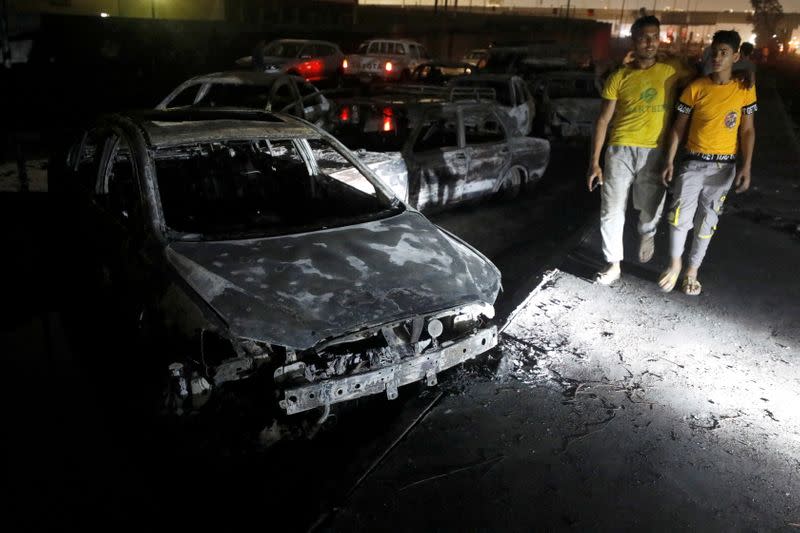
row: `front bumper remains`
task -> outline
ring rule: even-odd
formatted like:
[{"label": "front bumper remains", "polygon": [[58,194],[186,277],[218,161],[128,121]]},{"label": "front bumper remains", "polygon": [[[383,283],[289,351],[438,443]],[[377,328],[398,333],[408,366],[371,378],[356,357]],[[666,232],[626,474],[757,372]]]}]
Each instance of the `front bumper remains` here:
[{"label": "front bumper remains", "polygon": [[437,384],[436,374],[472,358],[498,345],[497,328],[492,326],[480,330],[468,337],[440,349],[409,358],[397,363],[363,373],[302,386],[286,389],[284,398],[279,405],[290,415],[312,409],[384,392],[390,400],[396,399],[398,395],[398,387],[425,379],[428,386],[433,386]]}]

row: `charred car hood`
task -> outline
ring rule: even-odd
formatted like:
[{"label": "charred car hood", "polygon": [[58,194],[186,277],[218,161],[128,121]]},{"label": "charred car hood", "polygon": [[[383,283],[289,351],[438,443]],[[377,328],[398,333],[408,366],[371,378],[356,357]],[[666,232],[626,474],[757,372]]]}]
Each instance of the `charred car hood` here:
[{"label": "charred car hood", "polygon": [[300,350],[310,348],[322,340],[350,333],[363,328],[469,303],[494,303],[500,287],[500,275],[495,266],[465,245],[449,237],[417,212],[407,211],[386,219],[299,235],[224,242],[172,242],[166,249],[166,258],[179,274],[228,324],[232,335],[261,340]]}]

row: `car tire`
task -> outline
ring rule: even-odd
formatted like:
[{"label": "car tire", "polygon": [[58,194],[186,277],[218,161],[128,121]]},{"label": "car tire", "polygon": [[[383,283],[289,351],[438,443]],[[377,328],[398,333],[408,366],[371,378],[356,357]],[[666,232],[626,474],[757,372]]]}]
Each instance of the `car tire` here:
[{"label": "car tire", "polygon": [[518,167],[514,167],[507,172],[499,186],[497,193],[497,198],[502,201],[506,201],[514,199],[519,196],[522,186],[525,182],[525,174],[524,170]]}]

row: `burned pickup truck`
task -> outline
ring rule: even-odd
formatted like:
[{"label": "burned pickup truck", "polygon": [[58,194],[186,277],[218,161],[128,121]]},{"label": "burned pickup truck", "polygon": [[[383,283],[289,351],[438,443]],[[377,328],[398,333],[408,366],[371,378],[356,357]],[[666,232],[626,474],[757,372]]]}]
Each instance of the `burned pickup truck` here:
[{"label": "burned pickup truck", "polygon": [[259,380],[274,393],[272,402],[278,413],[293,414],[320,408],[326,413],[332,404],[380,393],[393,400],[402,385],[421,380],[433,386],[440,372],[491,349],[497,342],[493,305],[500,288],[500,272],[483,255],[404,204],[338,141],[313,125],[290,116],[251,111],[183,109],[108,116],[84,132],[67,156],[59,190],[75,219],[85,221],[81,271],[95,270],[87,263],[97,263],[126,316],[136,317],[139,331],[147,331],[151,348],[138,354],[137,372],[151,367],[171,382],[163,392],[167,407],[175,412],[200,410],[218,390],[243,380]]}]

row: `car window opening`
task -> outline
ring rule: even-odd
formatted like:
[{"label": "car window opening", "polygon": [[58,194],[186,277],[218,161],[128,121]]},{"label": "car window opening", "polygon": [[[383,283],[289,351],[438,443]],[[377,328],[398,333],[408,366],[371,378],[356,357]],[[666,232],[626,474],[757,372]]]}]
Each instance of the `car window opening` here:
[{"label": "car window opening", "polygon": [[352,224],[384,217],[395,213],[398,208],[388,198],[378,193],[366,177],[326,141],[314,140],[312,149],[318,158],[316,175],[312,175],[295,142],[288,140],[261,140],[231,141],[186,145],[156,152],[155,157],[158,186],[167,226],[173,231],[186,234],[204,234],[207,239],[224,236],[229,238],[283,235]]}]

